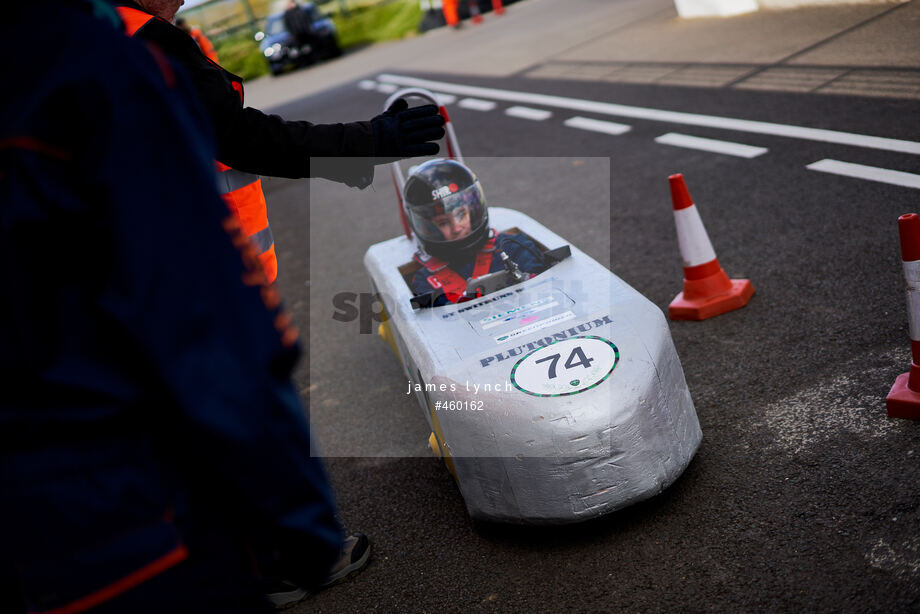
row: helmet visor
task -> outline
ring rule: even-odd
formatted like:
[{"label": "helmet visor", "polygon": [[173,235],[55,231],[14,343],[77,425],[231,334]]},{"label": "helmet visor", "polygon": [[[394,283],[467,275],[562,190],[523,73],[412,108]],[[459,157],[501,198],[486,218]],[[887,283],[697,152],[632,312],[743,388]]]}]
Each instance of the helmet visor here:
[{"label": "helmet visor", "polygon": [[450,186],[444,186],[431,195],[436,199],[430,203],[408,206],[410,224],[420,239],[426,242],[441,243],[449,243],[465,239],[482,224],[485,216],[485,203],[482,191],[478,181],[459,191],[450,192]]}]

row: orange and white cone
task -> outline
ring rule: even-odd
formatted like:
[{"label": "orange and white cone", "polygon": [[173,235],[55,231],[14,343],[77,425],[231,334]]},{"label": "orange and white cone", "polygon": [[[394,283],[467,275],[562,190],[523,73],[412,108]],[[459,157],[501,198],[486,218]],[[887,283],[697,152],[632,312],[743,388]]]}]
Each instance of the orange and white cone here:
[{"label": "orange and white cone", "polygon": [[912,358],[909,372],[902,374],[896,378],[895,382],[886,398],[887,413],[889,417],[916,419],[920,419],[920,217],[915,213],[899,216],[898,222],[903,270],[906,283],[910,341]]},{"label": "orange and white cone", "polygon": [[479,5],[479,0],[469,0],[469,5],[472,23],[478,24],[483,22],[483,18],[480,12]]},{"label": "orange and white cone", "polygon": [[698,212],[689,194],[681,174],[676,174],[669,177],[678,241],[683,263],[684,274],[683,291],[669,304],[669,317],[673,320],[701,320],[716,316],[745,306],[755,291],[748,279],[729,279],[719,263]]},{"label": "orange and white cone", "polygon": [[493,12],[497,15],[503,15],[505,12],[502,1],[500,0],[492,0]]}]

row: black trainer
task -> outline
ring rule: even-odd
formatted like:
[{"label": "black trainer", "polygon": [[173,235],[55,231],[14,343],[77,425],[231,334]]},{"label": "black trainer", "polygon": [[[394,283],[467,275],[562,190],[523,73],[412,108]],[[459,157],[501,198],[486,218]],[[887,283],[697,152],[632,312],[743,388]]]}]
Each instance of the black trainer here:
[{"label": "black trainer", "polygon": [[345,538],[339,558],[330,571],[328,576],[321,586],[325,588],[334,584],[365,567],[369,561],[371,550],[368,538],[363,533],[355,533]]},{"label": "black trainer", "polygon": [[[365,567],[369,560],[371,550],[369,540],[364,534],[355,533],[345,539],[338,559],[333,566],[320,588],[324,588],[333,585]],[[268,598],[277,609],[285,609],[302,601],[309,595],[307,591],[286,580],[272,580],[264,586]]]},{"label": "black trainer", "polygon": [[308,592],[291,582],[283,580],[272,581],[272,582],[264,587],[268,598],[277,609],[284,609],[292,606],[302,601],[308,596]]}]

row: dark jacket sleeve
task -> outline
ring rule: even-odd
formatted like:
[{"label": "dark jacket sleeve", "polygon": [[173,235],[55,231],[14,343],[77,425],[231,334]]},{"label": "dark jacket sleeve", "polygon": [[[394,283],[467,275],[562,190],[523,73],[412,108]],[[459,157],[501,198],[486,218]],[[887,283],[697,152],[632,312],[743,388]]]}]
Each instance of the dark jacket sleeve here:
[{"label": "dark jacket sleeve", "polygon": [[[179,29],[156,17],[142,27],[135,36],[158,45],[187,71],[215,131],[218,160],[236,169],[254,174],[294,178],[320,176],[354,185],[373,175],[374,136],[370,121],[316,125],[306,121],[287,121],[276,115],[267,114],[243,104],[241,80],[206,58],[192,39]],[[311,172],[310,158],[344,158],[354,158],[348,164],[322,165]]]}]

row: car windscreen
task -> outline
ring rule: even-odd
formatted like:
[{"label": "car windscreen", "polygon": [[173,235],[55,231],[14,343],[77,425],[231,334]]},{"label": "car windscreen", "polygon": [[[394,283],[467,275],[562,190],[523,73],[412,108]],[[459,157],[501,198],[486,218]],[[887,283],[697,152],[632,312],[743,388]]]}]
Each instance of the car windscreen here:
[{"label": "car windscreen", "polygon": [[282,14],[268,17],[265,26],[265,31],[267,35],[274,35],[286,31]]}]

